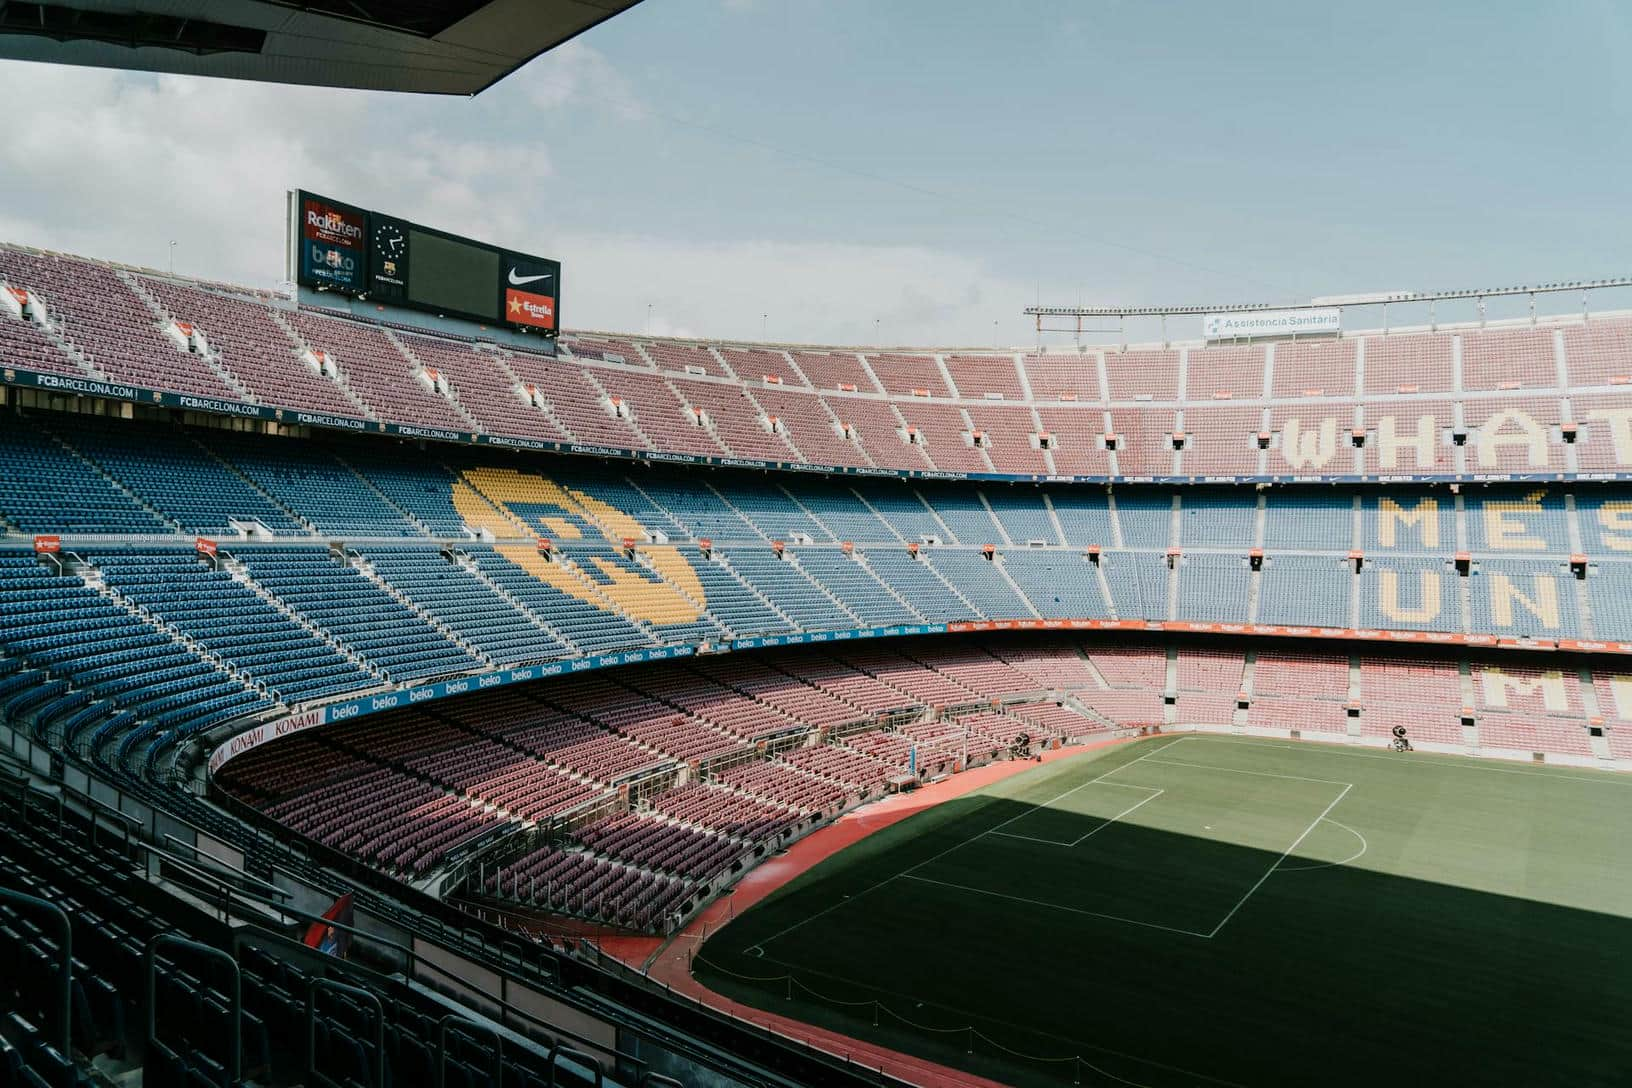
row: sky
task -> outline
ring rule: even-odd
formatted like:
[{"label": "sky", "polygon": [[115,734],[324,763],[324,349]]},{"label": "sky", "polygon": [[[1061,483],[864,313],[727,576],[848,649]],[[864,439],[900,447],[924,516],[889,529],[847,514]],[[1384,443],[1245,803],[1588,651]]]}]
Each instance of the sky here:
[{"label": "sky", "polygon": [[1522,284],[1626,275],[1632,232],[1632,8],[1620,3],[1181,3],[1152,0],[647,0],[468,100],[315,89],[0,62],[0,95],[11,117],[0,145],[0,239],[161,268],[191,275],[271,287],[283,278],[284,191],[299,187],[564,262],[562,314],[568,327],[667,335],[826,343],[1026,345],[1038,337],[1025,305],[1289,302],[1329,294]]}]

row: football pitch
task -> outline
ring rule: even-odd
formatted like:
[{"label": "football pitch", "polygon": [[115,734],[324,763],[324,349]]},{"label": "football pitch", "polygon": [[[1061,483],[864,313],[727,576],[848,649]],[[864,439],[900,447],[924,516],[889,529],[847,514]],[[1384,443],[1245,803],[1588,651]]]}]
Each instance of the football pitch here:
[{"label": "football pitch", "polygon": [[1632,1076],[1632,778],[1603,772],[1210,735],[1164,736],[1057,761],[917,814],[826,860],[732,922],[698,949],[693,970],[711,988],[753,1005],[1007,1082],[1024,1085],[1375,1085],[1380,1083],[1626,1085]]}]

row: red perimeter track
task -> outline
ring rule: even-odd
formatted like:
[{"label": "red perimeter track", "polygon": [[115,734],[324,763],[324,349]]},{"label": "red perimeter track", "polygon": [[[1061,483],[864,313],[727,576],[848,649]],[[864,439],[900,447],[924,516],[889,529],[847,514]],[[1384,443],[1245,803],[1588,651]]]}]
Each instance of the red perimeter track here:
[{"label": "red perimeter track", "polygon": [[[707,933],[715,932],[731,919],[820,862],[872,834],[925,809],[1036,767],[1035,762],[1008,760],[965,771],[906,794],[897,794],[856,810],[794,844],[784,855],[769,859],[748,873],[735,887],[734,893],[717,899],[668,942],[648,937],[610,937],[601,939],[602,950],[639,970],[650,960],[649,977],[716,1010],[924,1088],[1006,1088],[1001,1083],[941,1065],[800,1021],[736,1002],[703,986],[690,972],[690,955]],[[1051,750],[1042,754],[1045,763],[1135,739],[1122,738]]]}]

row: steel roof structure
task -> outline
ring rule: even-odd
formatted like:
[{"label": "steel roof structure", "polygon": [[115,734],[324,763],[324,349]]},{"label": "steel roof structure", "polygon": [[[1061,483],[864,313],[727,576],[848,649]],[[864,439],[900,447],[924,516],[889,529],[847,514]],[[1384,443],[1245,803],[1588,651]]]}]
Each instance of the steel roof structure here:
[{"label": "steel roof structure", "polygon": [[0,59],[8,59],[332,87],[458,95],[475,95],[541,54],[637,4],[640,0],[52,0],[48,2],[0,1]]}]

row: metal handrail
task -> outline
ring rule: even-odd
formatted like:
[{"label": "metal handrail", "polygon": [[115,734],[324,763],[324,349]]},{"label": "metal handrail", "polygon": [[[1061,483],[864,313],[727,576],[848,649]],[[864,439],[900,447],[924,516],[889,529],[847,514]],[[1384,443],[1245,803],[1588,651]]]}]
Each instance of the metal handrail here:
[{"label": "metal handrail", "polygon": [[[294,907],[275,903],[242,889],[227,888],[231,896],[274,908],[291,918],[309,923],[317,923],[343,931],[363,941],[387,948],[401,954],[411,979],[421,967],[461,989],[468,989],[471,983],[431,960],[420,955],[412,948],[352,924],[343,923]],[[501,1024],[514,1019],[554,1037],[564,1037],[585,1045],[600,1046],[598,1042],[562,1026],[545,1021],[493,994],[486,994],[483,998],[499,1006]],[[235,950],[241,947],[249,935],[240,930],[233,933],[233,946]],[[626,1060],[639,1065],[646,1065],[640,1059],[626,1056]],[[278,940],[290,939],[273,933]],[[252,925],[259,924],[250,919]]]},{"label": "metal handrail", "polygon": [[72,980],[72,932],[69,916],[61,906],[39,897],[0,887],[0,901],[9,902],[20,907],[32,908],[42,914],[50,917],[57,923],[59,952],[58,961],[58,1030],[59,1042],[57,1049],[65,1058],[71,1054]]},{"label": "metal handrail", "polygon": [[101,848],[99,833],[103,829],[102,818],[107,817],[114,820],[114,827],[119,829],[124,847],[128,852],[133,830],[139,832],[146,827],[141,820],[98,798],[87,792],[81,795],[90,806],[91,839],[93,847]]},{"label": "metal handrail", "polygon": [[237,1084],[242,1078],[242,985],[241,972],[236,961],[225,952],[212,946],[171,933],[161,933],[148,942],[144,955],[146,1002],[146,1042],[150,1048],[161,1043],[157,1035],[157,953],[162,946],[173,946],[190,951],[201,958],[224,963],[230,968],[230,1018],[229,1083]]},{"label": "metal handrail", "polygon": [[[676,1000],[693,1015],[701,1015],[721,1028],[745,1032],[758,1040],[784,1046],[821,1062],[835,1061],[854,1067],[853,1063],[802,1042],[732,1018],[694,999],[679,1000],[687,996],[664,987],[655,987],[638,973],[616,968],[602,960],[599,967],[585,966],[608,977],[641,985],[657,996]],[[350,932],[380,946],[394,948],[403,953],[405,961],[416,967],[421,965],[462,992],[469,988],[467,981],[431,960],[422,958],[411,949],[375,934],[334,922],[239,889],[224,887],[222,901],[230,905],[234,899],[276,909],[291,918],[322,922]],[[441,945],[440,949],[456,955],[480,951],[475,962],[479,964],[494,953],[493,944],[480,927],[474,930],[462,929],[432,914],[423,919],[446,941],[453,937],[454,943]],[[596,1049],[604,1047],[600,1041],[586,1038],[558,1024],[547,1022],[502,999],[498,999],[500,1023],[515,1022],[549,1037],[567,1037]],[[246,833],[260,846],[288,849],[301,843],[284,841],[265,832],[261,823],[251,817],[260,815],[248,809],[236,813],[239,831]],[[91,795],[89,790],[70,786],[76,798],[117,819],[126,828],[145,828],[145,822]],[[211,837],[219,837],[219,833],[206,828],[185,812],[163,809],[166,818]],[[74,753],[65,753],[68,763],[97,777],[110,769],[103,765],[90,766]],[[560,960],[550,954],[548,967],[553,967],[555,985],[562,985]],[[262,923],[251,921],[262,936],[284,939]],[[226,817],[230,819],[240,806],[228,801]],[[624,1055],[638,1070],[647,1064],[639,1059]],[[550,985],[548,968],[537,979]],[[524,979],[509,978],[520,985],[537,985]],[[138,792],[132,794],[145,804],[151,804]],[[536,969],[547,965],[534,963],[526,965]],[[420,931],[420,935],[435,941],[431,934]],[[242,934],[235,934],[233,941],[236,947]],[[144,849],[156,849],[143,842]],[[340,860],[339,854],[328,863]],[[319,850],[321,856],[330,852]]]},{"label": "metal handrail", "polygon": [[13,780],[18,784],[16,794],[21,817],[29,826],[33,826],[30,801],[43,806],[54,807],[56,824],[61,827],[66,811],[66,800],[64,792],[60,786],[51,789],[47,789],[32,781],[25,772]]},{"label": "metal handrail", "polygon": [[585,1065],[594,1070],[594,1088],[604,1088],[604,1071],[599,1061],[590,1055],[560,1043],[551,1049],[548,1060],[549,1070],[549,1077],[546,1088],[557,1088],[558,1057],[568,1057]]},{"label": "metal handrail", "polygon": [[307,1076],[338,1087],[338,1083],[316,1068],[316,1007],[318,992],[323,991],[341,993],[365,1002],[372,1007],[374,1032],[373,1077],[375,1088],[385,1088],[384,1007],[378,996],[367,990],[320,976],[315,976],[310,979],[306,1005],[307,1049]]},{"label": "metal handrail", "polygon": [[[219,901],[219,909],[225,921],[231,913],[229,892],[240,891],[220,874],[138,838],[135,844],[150,857],[157,857],[175,869],[192,876],[200,883],[210,887],[199,889],[201,893],[208,891]],[[285,899],[292,898],[292,894],[273,887],[272,894]],[[265,904],[282,913],[286,912],[284,906],[268,899]],[[246,875],[246,879],[262,883],[253,878]]]},{"label": "metal handrail", "polygon": [[[492,1060],[490,1072],[490,1083],[497,1085],[502,1083],[502,1054],[503,1038],[496,1028],[478,1023],[455,1013],[449,1013],[441,1018],[438,1024],[437,1088],[445,1088],[448,1047],[448,1030],[450,1023],[455,1023],[492,1036],[493,1040]],[[549,1051],[552,1082],[554,1070],[553,1061],[555,1050]]]},{"label": "metal handrail", "polygon": [[[201,850],[195,845],[170,834],[166,833],[164,837],[167,843],[191,852],[195,859],[192,863],[202,871],[209,872],[217,868],[223,871],[223,875],[228,875],[283,898],[292,898],[292,894],[276,887],[272,884],[231,865]],[[144,847],[156,850],[159,849],[144,843]]]}]

